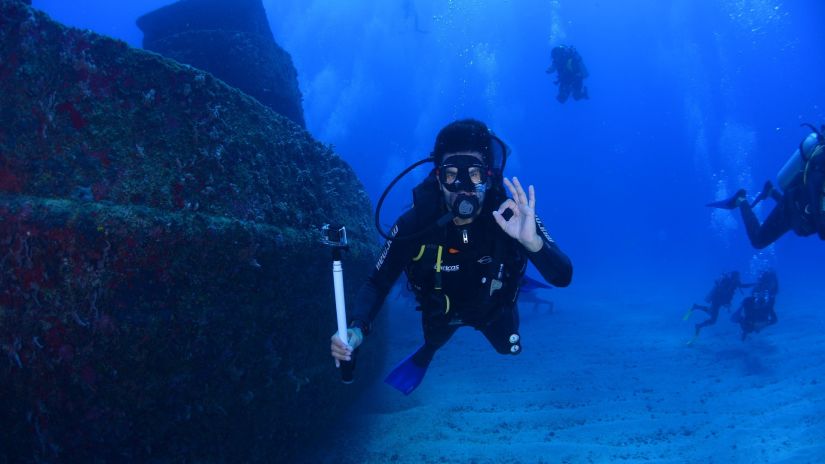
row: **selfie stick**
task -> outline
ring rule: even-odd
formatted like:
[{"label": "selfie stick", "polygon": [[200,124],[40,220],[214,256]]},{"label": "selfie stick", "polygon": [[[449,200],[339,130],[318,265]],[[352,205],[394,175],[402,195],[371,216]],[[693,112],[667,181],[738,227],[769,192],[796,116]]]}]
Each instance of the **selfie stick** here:
[{"label": "selfie stick", "polygon": [[[343,344],[348,344],[344,287],[343,279],[342,252],[348,249],[345,226],[332,226],[328,224],[323,226],[322,230],[324,234],[322,241],[326,244],[332,247],[333,261],[332,267],[336,309],[338,338],[345,343]],[[354,359],[351,361],[340,361],[341,376],[342,382],[348,384],[353,382],[354,378]]]}]

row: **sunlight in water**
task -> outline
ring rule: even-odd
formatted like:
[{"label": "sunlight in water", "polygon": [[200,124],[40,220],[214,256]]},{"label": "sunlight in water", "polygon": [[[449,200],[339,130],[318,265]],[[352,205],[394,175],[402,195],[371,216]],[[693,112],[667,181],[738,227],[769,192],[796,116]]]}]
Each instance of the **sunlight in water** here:
[{"label": "sunlight in water", "polygon": [[560,0],[553,0],[550,2],[551,16],[552,20],[551,24],[549,41],[551,45],[557,44],[566,40],[567,35],[564,29],[561,17],[561,4]]},{"label": "sunlight in water", "polygon": [[757,35],[766,35],[771,31],[769,29],[782,27],[789,15],[780,2],[765,0],[736,0],[724,3],[729,18],[743,29]]}]

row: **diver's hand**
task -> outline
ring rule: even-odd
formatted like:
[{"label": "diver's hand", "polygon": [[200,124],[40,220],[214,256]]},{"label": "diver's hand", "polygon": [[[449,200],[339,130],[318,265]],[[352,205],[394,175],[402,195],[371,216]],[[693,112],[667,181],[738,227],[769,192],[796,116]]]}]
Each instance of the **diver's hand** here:
[{"label": "diver's hand", "polygon": [[[498,225],[511,237],[519,241],[528,251],[535,252],[542,248],[543,242],[536,231],[535,222],[535,191],[532,185],[528,186],[529,197],[516,177],[511,181],[504,177],[504,182],[511,194],[512,198],[505,200],[493,214]],[[513,213],[509,220],[505,220],[502,213],[509,208]]]},{"label": "diver's hand", "polygon": [[338,336],[338,332],[334,333],[331,338],[331,352],[332,356],[335,360],[336,367],[340,367],[340,361],[352,361],[352,351],[359,346],[363,340],[363,333],[359,327],[347,329],[347,335],[349,344],[345,344]]}]

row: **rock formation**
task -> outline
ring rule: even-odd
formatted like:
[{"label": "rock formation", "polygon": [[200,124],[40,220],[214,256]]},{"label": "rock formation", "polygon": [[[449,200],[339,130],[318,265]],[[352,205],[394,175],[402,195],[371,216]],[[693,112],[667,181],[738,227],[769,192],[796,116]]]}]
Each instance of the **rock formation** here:
[{"label": "rock formation", "polygon": [[[307,449],[358,390],[341,386],[329,355],[328,339],[335,328],[329,250],[319,244],[318,228],[324,221],[347,224],[352,250],[345,256],[349,296],[374,262],[369,200],[347,163],[295,124],[209,74],[87,31],[65,28],[20,1],[0,0],[0,380],[0,462],[287,462],[298,449]],[[372,341],[359,360],[358,374],[364,382],[375,374],[381,340]]]},{"label": "rock formation", "polygon": [[145,34],[143,44],[144,48],[207,71],[258,100],[301,126],[305,126],[302,105],[302,97],[298,86],[297,75],[290,56],[274,41],[261,0],[183,0],[148,13],[137,20],[138,25]]}]

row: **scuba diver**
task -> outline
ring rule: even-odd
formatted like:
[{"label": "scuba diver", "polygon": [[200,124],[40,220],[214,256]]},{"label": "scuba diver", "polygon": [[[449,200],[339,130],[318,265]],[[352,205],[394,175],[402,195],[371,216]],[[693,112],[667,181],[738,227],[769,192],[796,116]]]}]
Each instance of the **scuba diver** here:
[{"label": "scuba diver", "polygon": [[[825,124],[818,130],[810,124],[803,124],[813,130],[801,143],[776,176],[781,193],[770,181],[765,183],[763,190],[752,202],[748,202],[745,189],[741,189],[731,198],[706,204],[710,207],[729,209],[739,208],[743,219],[748,237],[753,247],[757,249],[765,248],[790,230],[803,237],[816,233],[821,240],[825,240],[825,134]],[[769,197],[777,203],[762,224],[753,211],[756,204]]]},{"label": "scuba diver", "polygon": [[587,87],[583,85],[583,80],[589,76],[588,72],[581,57],[573,46],[559,45],[552,49],[551,54],[551,65],[545,72],[549,74],[558,73],[557,79],[553,82],[559,86],[559,90],[556,99],[561,103],[565,103],[571,94],[575,100],[589,99]]},{"label": "scuba diver", "polygon": [[704,300],[709,304],[709,306],[694,304],[688,311],[682,319],[687,320],[692,314],[694,310],[700,310],[705,312],[709,315],[708,319],[695,325],[695,332],[694,336],[688,343],[688,345],[692,344],[698,337],[702,328],[715,324],[717,320],[720,308],[730,306],[736,290],[753,286],[753,284],[743,284],[740,279],[740,274],[737,270],[722,274],[716,281],[713,287]]},{"label": "scuba diver", "polygon": [[732,317],[732,321],[740,325],[742,332],[741,339],[744,341],[748,335],[753,332],[760,332],[763,328],[777,323],[778,319],[774,308],[776,296],[778,292],[778,280],[774,270],[766,270],[759,277],[750,296],[746,297],[742,302],[738,310]]},{"label": "scuba diver", "polygon": [[[569,285],[572,277],[572,262],[559,248],[535,213],[535,192],[532,185],[525,191],[518,179],[502,178],[508,147],[479,120],[465,119],[450,123],[438,133],[431,156],[410,166],[390,183],[376,206],[376,226],[386,241],[371,275],[358,292],[348,324],[348,345],[333,334],[330,350],[337,364],[352,360],[353,352],[371,331],[372,323],[393,284],[404,270],[421,313],[424,341],[422,346],[398,365],[384,381],[407,395],[419,385],[434,355],[460,327],[471,327],[480,331],[499,354],[516,355],[522,351],[517,305],[518,291],[528,260],[534,264],[544,280],[559,288]],[[381,229],[379,218],[381,205],[389,190],[403,176],[417,166],[431,162],[436,166],[413,191],[413,207],[402,214],[387,234]],[[505,185],[511,194],[509,199],[504,192]]]}]

